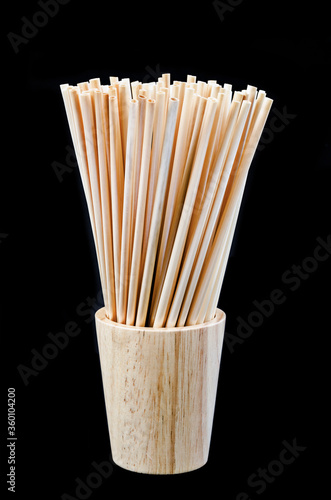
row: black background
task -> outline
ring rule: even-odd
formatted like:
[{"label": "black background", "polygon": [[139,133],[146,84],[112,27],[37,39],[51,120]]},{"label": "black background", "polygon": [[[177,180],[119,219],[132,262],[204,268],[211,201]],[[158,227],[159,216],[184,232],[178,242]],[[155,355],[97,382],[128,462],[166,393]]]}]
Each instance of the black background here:
[{"label": "black background", "polygon": [[[112,474],[89,496],[94,499],[112,498],[115,494],[171,495],[180,490],[190,495],[201,487],[200,493],[230,500],[238,500],[242,491],[252,499],[293,499],[309,493],[311,498],[320,498],[327,472],[324,455],[328,435],[324,422],[328,392],[325,383],[328,363],[327,343],[330,332],[330,258],[318,264],[318,268],[296,282],[287,283],[282,275],[315,254],[318,237],[326,241],[330,232],[330,100],[329,96],[330,42],[326,2],[286,2],[244,0],[220,16],[213,2],[82,2],[70,0],[15,53],[6,35],[11,32],[21,35],[23,15],[30,20],[41,9],[36,0],[6,3],[3,33],[2,118],[5,135],[2,142],[0,222],[2,364],[4,371],[1,399],[4,406],[1,420],[3,472],[7,474],[6,423],[7,386],[16,388],[16,495],[7,492],[9,498],[60,499],[64,492],[75,497],[76,477],[84,481],[94,469],[92,463],[109,460],[110,449],[93,321],[77,311],[88,298],[95,298],[94,309],[103,306],[98,297],[100,286],[90,228],[78,170],[64,173],[61,183],[51,164],[69,162],[68,148],[72,145],[59,87],[63,83],[74,84],[97,76],[107,85],[110,75],[148,81],[166,71],[180,81],[191,73],[201,80],[216,79],[220,83],[232,83],[236,91],[251,84],[266,91],[279,113],[292,115],[281,131],[273,132],[269,119],[263,149],[255,153],[219,304],[227,315],[226,332],[237,336],[238,316],[246,320],[256,307],[253,302],[267,300],[275,289],[281,289],[286,300],[241,343],[231,349],[224,343],[209,463],[197,471],[175,476],[148,476],[126,471],[113,464]],[[40,352],[49,341],[47,334],[61,332],[70,321],[76,322],[81,332],[25,386],[17,368],[20,364],[31,366],[32,348]],[[249,476],[278,458],[284,442],[294,442],[306,449],[260,494],[246,483]],[[8,491],[3,473],[3,491]]]}]

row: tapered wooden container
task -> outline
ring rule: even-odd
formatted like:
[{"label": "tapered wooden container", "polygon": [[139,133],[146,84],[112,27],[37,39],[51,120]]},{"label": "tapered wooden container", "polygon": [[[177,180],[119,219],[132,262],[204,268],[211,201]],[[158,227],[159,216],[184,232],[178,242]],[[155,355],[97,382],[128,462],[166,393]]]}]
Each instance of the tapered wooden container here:
[{"label": "tapered wooden container", "polygon": [[103,384],[113,461],[123,468],[133,471],[152,474],[176,474],[194,470],[204,465],[208,458],[225,324],[225,313],[218,309],[215,318],[210,322],[197,326],[155,329],[127,326],[110,321],[106,317],[104,307],[96,313],[96,325]]}]

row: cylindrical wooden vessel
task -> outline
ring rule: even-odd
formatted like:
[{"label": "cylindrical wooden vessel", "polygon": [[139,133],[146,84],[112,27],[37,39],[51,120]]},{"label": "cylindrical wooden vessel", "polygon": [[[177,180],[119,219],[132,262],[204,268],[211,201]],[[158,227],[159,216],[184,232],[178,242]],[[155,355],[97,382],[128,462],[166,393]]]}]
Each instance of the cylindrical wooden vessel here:
[{"label": "cylindrical wooden vessel", "polygon": [[126,469],[142,473],[157,474],[172,474],[192,471],[204,465],[208,458],[225,324],[225,313],[218,309],[214,319],[204,324],[195,326],[157,329],[127,326],[113,322],[106,318],[105,309],[103,308],[96,312],[96,325],[103,384],[113,462]]}]

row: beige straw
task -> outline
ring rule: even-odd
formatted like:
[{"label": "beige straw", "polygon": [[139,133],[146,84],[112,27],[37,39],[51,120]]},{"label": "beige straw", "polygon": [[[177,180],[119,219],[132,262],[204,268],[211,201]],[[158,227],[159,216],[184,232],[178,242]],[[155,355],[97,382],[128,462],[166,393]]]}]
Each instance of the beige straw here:
[{"label": "beige straw", "polygon": [[176,121],[179,101],[174,98],[170,98],[168,103],[166,124],[160,165],[154,203],[149,237],[143,273],[137,312],[136,321],[136,326],[144,326],[146,320],[148,308],[153,275],[161,223],[162,218],[162,214],[165,198],[165,192],[164,187],[167,181],[174,138]]}]

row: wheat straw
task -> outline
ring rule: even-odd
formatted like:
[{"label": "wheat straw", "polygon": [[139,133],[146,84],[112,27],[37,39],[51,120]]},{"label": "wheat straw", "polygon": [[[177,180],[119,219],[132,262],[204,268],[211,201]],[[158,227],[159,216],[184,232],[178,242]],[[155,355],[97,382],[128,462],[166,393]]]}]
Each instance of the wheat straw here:
[{"label": "wheat straw", "polygon": [[66,84],[60,86],[88,209],[95,246],[106,313],[109,319],[129,325],[161,327],[169,327],[199,324],[210,320],[214,317],[222,287],[249,170],[273,102],[264,92],[249,84],[243,91],[233,90],[231,84],[220,85],[216,80],[201,81],[192,75],[187,75],[187,81],[171,81],[171,73],[163,73],[156,82],[143,83],[115,76],[110,77],[110,85],[102,85],[99,77],[73,86]]}]

